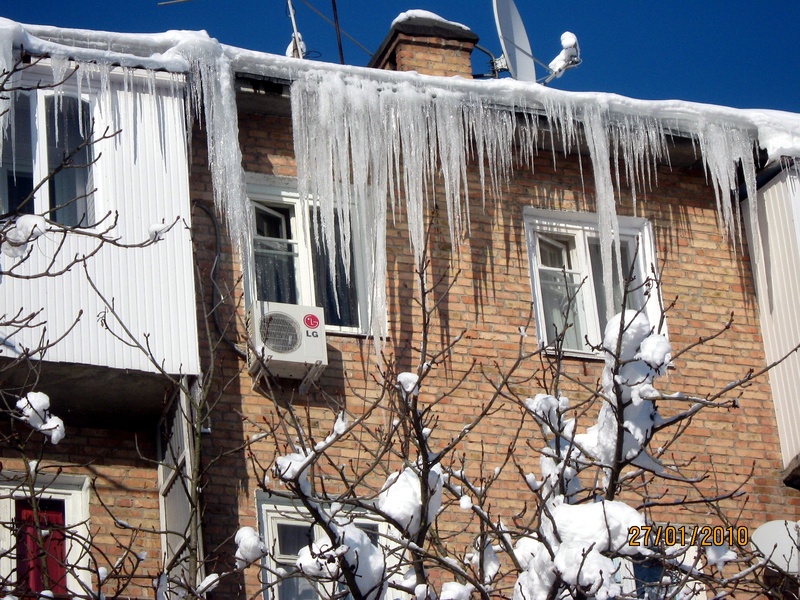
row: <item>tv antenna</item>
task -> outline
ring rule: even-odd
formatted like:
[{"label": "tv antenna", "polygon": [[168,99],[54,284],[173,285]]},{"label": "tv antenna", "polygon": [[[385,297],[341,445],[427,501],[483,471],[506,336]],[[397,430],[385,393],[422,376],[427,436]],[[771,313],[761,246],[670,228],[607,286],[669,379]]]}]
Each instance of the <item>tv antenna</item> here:
[{"label": "tv antenna", "polygon": [[[581,63],[580,52],[577,38],[572,32],[564,32],[561,37],[562,51],[548,64],[544,64],[533,55],[527,33],[519,12],[513,0],[493,0],[494,15],[503,54],[500,58],[492,61],[492,67],[495,73],[507,70],[515,80],[537,82],[546,84],[562,75],[564,71],[577,66]],[[535,66],[538,62],[548,73],[543,79],[537,79]]]},{"label": "tv antenna", "polygon": [[298,30],[294,8],[292,0],[287,0],[288,4],[288,9],[293,31],[292,39],[286,51],[286,56],[297,58],[304,58],[306,47]]}]

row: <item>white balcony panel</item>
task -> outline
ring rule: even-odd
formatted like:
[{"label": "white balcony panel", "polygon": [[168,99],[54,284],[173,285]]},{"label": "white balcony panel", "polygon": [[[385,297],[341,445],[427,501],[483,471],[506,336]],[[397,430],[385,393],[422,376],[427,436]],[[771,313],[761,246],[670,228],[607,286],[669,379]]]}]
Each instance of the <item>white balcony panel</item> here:
[{"label": "white balcony panel", "polygon": [[[757,287],[761,324],[767,362],[771,363],[785,356],[800,340],[800,312],[798,306],[800,291],[800,193],[797,171],[791,169],[784,171],[760,190],[758,200],[761,255],[757,261],[753,249],[753,235],[749,236]],[[784,468],[800,453],[800,398],[797,392],[800,388],[800,355],[795,353],[771,371],[769,375],[780,438]]]},{"label": "white balcony panel", "polygon": [[[131,88],[116,82],[101,102],[93,105],[96,134],[106,129],[122,129],[116,138],[98,143],[93,150],[99,158],[93,169],[95,216],[118,220],[111,235],[129,245],[148,239],[148,229],[153,223],[179,221],[161,242],[146,248],[122,249],[106,243],[86,264],[86,270],[78,264],[61,276],[30,279],[3,278],[0,287],[4,314],[42,310],[36,320],[41,326],[17,331],[3,330],[5,355],[59,339],[77,319],[77,324],[65,338],[46,351],[44,360],[95,365],[155,372],[154,360],[169,373],[199,373],[199,363],[192,246],[187,224],[191,223],[184,109],[181,90],[163,82],[156,85],[144,79]],[[91,254],[97,247],[97,240],[72,234],[63,239],[63,247],[57,252],[62,235],[50,232],[33,243],[33,251],[20,273],[32,275],[43,272],[54,257],[55,271],[68,264],[73,256]],[[135,340],[130,339],[120,323],[114,319],[90,284],[86,274],[109,301]],[[123,343],[100,325],[103,315],[108,326],[128,343]],[[3,265],[7,270],[12,260],[3,255]],[[137,344],[149,350],[144,353]]]}]

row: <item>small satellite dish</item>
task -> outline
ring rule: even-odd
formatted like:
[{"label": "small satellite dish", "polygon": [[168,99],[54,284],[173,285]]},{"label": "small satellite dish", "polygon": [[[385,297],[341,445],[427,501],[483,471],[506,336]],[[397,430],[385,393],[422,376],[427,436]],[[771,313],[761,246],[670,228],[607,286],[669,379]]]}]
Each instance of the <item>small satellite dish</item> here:
[{"label": "small satellite dish", "polygon": [[774,564],[783,571],[790,573],[800,573],[800,523],[794,521],[776,520],[765,523],[753,532],[751,540],[758,550]]},{"label": "small satellite dish", "polygon": [[532,82],[536,81],[535,63],[529,40],[519,12],[513,0],[493,0],[494,14],[501,45],[504,55],[505,63],[504,67],[508,70],[514,79]]}]

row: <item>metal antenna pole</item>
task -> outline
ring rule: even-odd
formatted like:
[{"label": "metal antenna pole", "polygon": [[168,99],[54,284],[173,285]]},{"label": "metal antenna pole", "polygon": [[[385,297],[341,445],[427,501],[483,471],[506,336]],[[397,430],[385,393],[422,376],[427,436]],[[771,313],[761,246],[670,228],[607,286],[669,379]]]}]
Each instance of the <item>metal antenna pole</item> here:
[{"label": "metal antenna pole", "polygon": [[299,34],[296,22],[295,13],[293,5],[292,0],[287,0],[290,18],[292,24],[293,32],[293,39],[294,53],[297,58],[303,58],[302,53],[300,49],[299,39]]},{"label": "metal antenna pole", "polygon": [[337,37],[338,50],[339,52],[340,64],[344,65],[345,63],[343,53],[343,49],[341,36],[341,32],[339,24],[337,7],[336,0],[332,0],[332,5],[334,21],[334,25]]}]

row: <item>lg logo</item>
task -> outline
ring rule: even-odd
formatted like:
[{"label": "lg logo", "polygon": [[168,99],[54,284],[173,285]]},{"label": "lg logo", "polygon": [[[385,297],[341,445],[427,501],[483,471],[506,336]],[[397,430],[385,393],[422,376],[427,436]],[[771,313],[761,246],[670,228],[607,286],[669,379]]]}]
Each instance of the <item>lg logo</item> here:
[{"label": "lg logo", "polygon": [[[316,315],[312,314],[305,314],[303,321],[305,325],[308,329],[317,329],[320,325],[320,319]],[[306,330],[306,336],[315,338],[319,337],[318,331],[310,331]]]}]

